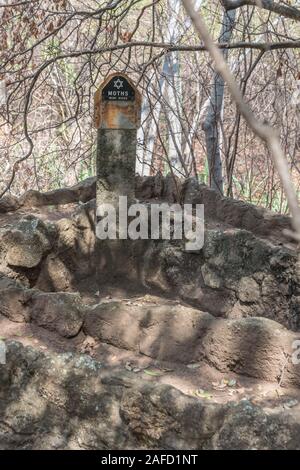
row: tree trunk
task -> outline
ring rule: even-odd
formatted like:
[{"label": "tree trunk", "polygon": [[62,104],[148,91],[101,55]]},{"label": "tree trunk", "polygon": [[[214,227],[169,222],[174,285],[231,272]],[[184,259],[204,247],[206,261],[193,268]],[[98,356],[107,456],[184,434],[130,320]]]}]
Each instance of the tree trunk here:
[{"label": "tree trunk", "polygon": [[[205,133],[206,146],[209,171],[209,181],[212,188],[223,194],[223,176],[221,154],[220,121],[222,112],[224,93],[224,80],[217,72],[214,77],[210,99],[210,103],[203,126]],[[224,12],[223,22],[219,42],[229,42],[231,38],[235,22],[235,10]],[[223,53],[226,60],[228,56],[228,50],[224,49]]]}]

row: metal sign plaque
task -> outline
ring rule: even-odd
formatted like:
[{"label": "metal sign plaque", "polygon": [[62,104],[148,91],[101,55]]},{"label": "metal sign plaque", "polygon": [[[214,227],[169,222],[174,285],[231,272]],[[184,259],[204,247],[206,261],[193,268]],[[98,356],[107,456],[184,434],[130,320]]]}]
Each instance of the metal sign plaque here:
[{"label": "metal sign plaque", "polygon": [[135,101],[135,90],[124,76],[116,75],[109,81],[102,91],[102,101]]},{"label": "metal sign plaque", "polygon": [[136,129],[140,126],[141,104],[141,96],[134,84],[125,74],[119,72],[110,75],[106,79],[99,87],[95,94],[94,121],[95,127],[99,129]]}]

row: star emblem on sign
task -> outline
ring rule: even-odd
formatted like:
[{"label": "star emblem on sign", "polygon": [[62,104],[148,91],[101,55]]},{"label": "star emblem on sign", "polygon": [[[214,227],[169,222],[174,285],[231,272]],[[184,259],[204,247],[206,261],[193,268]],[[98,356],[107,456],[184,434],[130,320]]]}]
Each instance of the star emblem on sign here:
[{"label": "star emblem on sign", "polygon": [[114,81],[114,87],[118,89],[123,88],[123,81],[118,78],[118,79]]}]

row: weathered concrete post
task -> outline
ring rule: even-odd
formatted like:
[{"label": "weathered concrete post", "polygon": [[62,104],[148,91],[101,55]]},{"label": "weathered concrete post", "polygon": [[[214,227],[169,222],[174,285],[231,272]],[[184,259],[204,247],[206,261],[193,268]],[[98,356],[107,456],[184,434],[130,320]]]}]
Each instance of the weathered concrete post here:
[{"label": "weathered concrete post", "polygon": [[[127,76],[121,73],[114,73],[105,80],[95,94],[94,125],[98,129],[97,142],[97,184],[96,207],[105,204],[113,204],[117,209],[120,196],[127,196],[129,205],[135,199],[135,178],[136,144],[137,129],[140,125],[141,95]],[[122,266],[124,251],[128,254],[130,240],[115,239],[97,240],[96,245],[96,251],[98,270],[98,279],[109,277],[118,271],[117,267]]]}]

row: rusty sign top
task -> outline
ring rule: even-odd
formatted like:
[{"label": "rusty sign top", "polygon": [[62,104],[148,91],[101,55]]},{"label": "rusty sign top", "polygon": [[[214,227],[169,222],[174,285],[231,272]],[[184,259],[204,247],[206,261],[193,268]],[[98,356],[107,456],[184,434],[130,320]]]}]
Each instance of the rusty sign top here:
[{"label": "rusty sign top", "polygon": [[107,129],[137,129],[140,125],[141,99],[141,95],[131,80],[124,73],[115,73],[108,76],[106,80],[101,85],[95,94],[94,119],[94,125],[96,128]]}]

